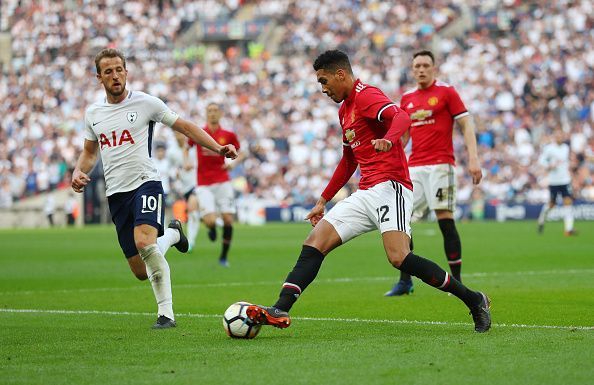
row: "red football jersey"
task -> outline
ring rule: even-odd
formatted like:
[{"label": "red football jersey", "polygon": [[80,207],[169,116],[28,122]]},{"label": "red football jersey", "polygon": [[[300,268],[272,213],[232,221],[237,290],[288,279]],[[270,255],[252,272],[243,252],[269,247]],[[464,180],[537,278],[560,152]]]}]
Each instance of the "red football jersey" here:
[{"label": "red football jersey", "polygon": [[455,165],[455,161],[452,136],[454,120],[469,114],[459,95],[453,86],[439,81],[435,81],[428,89],[420,89],[416,88],[403,94],[400,105],[409,115],[412,121],[410,129],[410,136],[412,143],[411,153],[408,162],[410,166],[417,166],[441,164],[445,163]]},{"label": "red football jersey", "polygon": [[357,79],[349,96],[343,102],[338,113],[343,133],[343,144],[350,146],[361,171],[361,178],[359,182],[359,189],[367,189],[379,183],[391,180],[395,181],[412,190],[412,184],[410,180],[405,154],[401,145],[394,144],[389,152],[376,152],[370,140],[383,138],[388,130],[381,120],[381,114],[385,108],[396,105],[378,88],[364,84]]},{"label": "red football jersey", "polygon": [[[227,170],[224,168],[225,162],[225,157],[211,150],[196,144],[193,140],[189,139],[188,142],[190,146],[196,145],[197,149],[197,158],[198,162],[197,175],[197,182],[199,186],[225,182],[230,180]],[[236,136],[233,132],[227,131],[219,127],[216,131],[212,132],[206,125],[203,130],[210,135],[215,141],[221,145],[233,144],[239,151],[240,145]]]}]

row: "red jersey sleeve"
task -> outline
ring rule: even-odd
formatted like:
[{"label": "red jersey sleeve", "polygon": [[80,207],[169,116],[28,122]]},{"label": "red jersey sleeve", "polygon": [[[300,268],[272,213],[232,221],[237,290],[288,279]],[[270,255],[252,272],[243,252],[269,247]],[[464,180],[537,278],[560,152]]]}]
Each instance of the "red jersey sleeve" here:
[{"label": "red jersey sleeve", "polygon": [[189,147],[192,147],[197,144],[190,138],[188,138],[187,141],[187,143]]},{"label": "red jersey sleeve", "polygon": [[234,133],[230,133],[230,144],[232,144],[235,146],[236,150],[238,150],[240,149],[240,145],[239,141],[237,137]]},{"label": "red jersey sleeve", "polygon": [[357,110],[360,114],[366,118],[377,120],[381,121],[381,113],[387,108],[395,104],[392,100],[387,97],[381,90],[375,87],[368,86],[359,92],[359,93],[355,101]]},{"label": "red jersey sleeve", "polygon": [[458,118],[460,115],[467,114],[468,112],[458,93],[454,87],[448,87],[447,89],[448,99],[447,108],[449,112],[454,119]]}]

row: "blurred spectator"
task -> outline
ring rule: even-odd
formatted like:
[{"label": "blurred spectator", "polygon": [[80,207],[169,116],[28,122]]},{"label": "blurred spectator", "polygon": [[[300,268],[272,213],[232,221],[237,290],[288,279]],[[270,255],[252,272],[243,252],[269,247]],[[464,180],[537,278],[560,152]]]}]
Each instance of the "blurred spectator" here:
[{"label": "blurred spectator", "polygon": [[[129,87],[167,98],[168,106],[199,122],[210,101],[226,105],[227,116],[249,156],[235,175],[246,181],[247,194],[281,204],[314,203],[340,157],[340,129],[334,124],[337,106],[326,100],[311,77],[311,57],[328,48],[343,48],[359,66],[353,69],[364,82],[379,85],[396,100],[412,83],[408,65],[413,52],[438,41],[437,58],[441,80],[455,84],[476,121],[485,180],[480,187],[485,200],[545,202],[548,195],[542,169],[535,160],[542,147],[542,139],[560,124],[568,136],[574,156],[574,193],[578,199],[594,199],[593,175],[594,71],[594,8],[591,1],[482,2],[475,0],[465,2],[440,0],[400,3],[385,1],[331,0],[263,0],[241,1],[190,0],[77,2],[41,0],[35,2],[11,0],[0,2],[3,28],[9,30],[12,40],[12,66],[2,66],[0,91],[0,202],[7,202],[68,185],[70,174],[83,141],[84,106],[101,97],[102,89],[96,84],[93,57],[104,46],[116,46],[126,52],[134,77],[129,79]],[[252,17],[270,20],[283,28],[277,55],[272,55],[264,45],[224,42],[219,45],[186,44],[183,35],[195,22],[226,20],[243,11]],[[473,14],[473,25],[463,38],[447,38],[441,34],[449,24],[458,21],[464,10]],[[171,131],[157,126],[154,138],[167,143],[168,151],[177,151]],[[459,132],[453,137],[459,166],[466,162]],[[459,172],[459,189],[472,191],[470,178]],[[223,119],[222,126],[232,126]]]}]

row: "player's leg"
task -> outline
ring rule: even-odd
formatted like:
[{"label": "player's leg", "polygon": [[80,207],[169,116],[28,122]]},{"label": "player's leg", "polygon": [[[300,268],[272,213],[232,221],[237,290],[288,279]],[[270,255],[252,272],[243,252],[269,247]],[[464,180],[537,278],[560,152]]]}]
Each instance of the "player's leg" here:
[{"label": "player's leg", "polygon": [[[379,225],[387,257],[391,264],[398,269],[418,278],[429,285],[443,291],[451,293],[459,298],[469,307],[475,323],[475,331],[480,332],[486,332],[490,327],[489,299],[483,294],[469,289],[446,272],[434,262],[414,254],[409,248],[410,238],[410,220],[412,208],[412,193],[413,192],[396,183],[396,192],[395,207],[390,203],[387,210],[392,212],[385,222],[380,221]],[[384,203],[390,200],[384,199]]]},{"label": "player's leg", "polygon": [[540,213],[538,219],[538,234],[542,234],[544,230],[544,226],[549,212],[555,205],[556,199],[559,192],[556,186],[549,186],[549,191],[550,195],[548,203],[543,205]]},{"label": "player's leg", "polygon": [[198,186],[196,189],[196,194],[198,199],[199,205],[199,210],[202,222],[204,223],[208,230],[208,236],[211,241],[215,241],[217,237],[216,228],[216,214],[215,199],[214,195],[209,186]]},{"label": "player's leg", "polygon": [[456,204],[455,168],[449,164],[440,164],[431,166],[430,177],[431,194],[429,197],[429,208],[435,212],[443,238],[444,250],[446,258],[453,276],[461,282],[462,253],[460,237],[456,228],[454,217],[455,206]]},{"label": "player's leg", "polygon": [[223,213],[222,216],[223,223],[222,246],[221,253],[219,259],[219,263],[223,266],[228,267],[228,253],[231,246],[232,237],[233,233],[233,222],[234,214],[228,213]]},{"label": "player's leg", "polygon": [[219,259],[219,263],[223,266],[228,267],[228,254],[231,244],[233,229],[234,216],[236,212],[236,208],[234,196],[234,191],[231,182],[227,182],[216,185],[215,190],[215,197],[217,211],[221,213],[223,224],[222,244],[221,253]]},{"label": "player's leg", "polygon": [[247,312],[248,316],[257,323],[269,324],[281,328],[287,327],[291,324],[288,312],[307,287],[316,277],[326,255],[332,250],[351,239],[363,233],[373,230],[375,226],[369,219],[359,200],[360,190],[337,204],[319,221],[306,239],[302,247],[300,255],[293,269],[288,275],[283,285],[277,301],[272,307],[266,307],[255,305],[248,307]]},{"label": "player's leg", "polygon": [[[165,328],[174,327],[175,323],[172,305],[172,296],[170,274],[170,268],[162,252],[161,247],[170,247],[176,239],[180,241],[180,233],[178,229],[168,228],[166,234],[163,228],[164,212],[162,204],[162,187],[160,182],[146,182],[135,191],[133,208],[134,224],[134,238],[135,246],[146,267],[146,273],[151,284],[158,307],[158,318],[154,328]],[[162,246],[157,245],[157,238],[161,234]]]},{"label": "player's leg", "polygon": [[461,282],[462,252],[460,238],[455,223],[453,212],[446,210],[434,210],[438,221],[439,227],[442,233],[445,254],[453,277]]},{"label": "player's leg", "polygon": [[320,220],[305,241],[303,245],[298,259],[294,267],[285,280],[276,303],[272,307],[267,307],[256,305],[249,306],[246,311],[248,317],[257,323],[270,325],[281,328],[287,328],[290,324],[290,318],[288,313],[294,304],[303,292],[316,277],[326,254],[341,244],[342,242],[339,235],[331,224],[325,220]]},{"label": "player's leg", "polygon": [[188,230],[189,251],[191,252],[195,245],[196,239],[198,235],[200,226],[200,217],[198,207],[198,200],[195,193],[193,189],[185,194],[187,206],[188,224],[187,232]]},{"label": "player's leg", "polygon": [[574,228],[573,200],[570,191],[570,185],[566,185],[562,187],[561,194],[563,198],[564,212],[564,234],[567,236],[576,235]]},{"label": "player's leg", "polygon": [[[409,167],[410,176],[413,186],[413,221],[421,219],[429,207],[428,201],[429,203],[430,189],[430,171],[428,166]],[[412,278],[408,273],[401,271],[399,279],[389,291],[384,294],[386,296],[399,296],[414,293],[414,288]],[[413,245],[412,238],[411,236],[410,249],[413,250]]]}]

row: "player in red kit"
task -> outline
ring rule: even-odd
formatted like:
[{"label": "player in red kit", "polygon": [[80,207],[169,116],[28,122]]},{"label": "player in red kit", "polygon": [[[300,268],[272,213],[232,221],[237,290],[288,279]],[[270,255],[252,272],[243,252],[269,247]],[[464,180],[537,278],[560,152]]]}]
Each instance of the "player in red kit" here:
[{"label": "player in red kit", "polygon": [[[468,170],[475,185],[479,183],[482,177],[477,152],[474,124],[464,104],[454,87],[435,79],[436,68],[433,53],[425,50],[413,54],[413,75],[417,83],[417,87],[404,93],[400,105],[409,115],[412,121],[409,134],[404,137],[412,139],[412,147],[409,159],[409,169],[414,188],[413,220],[422,217],[428,209],[434,211],[443,236],[445,252],[453,277],[461,281],[462,250],[460,238],[455,225],[454,212],[456,201],[456,186],[455,163],[452,137],[454,122],[459,122],[468,154]],[[396,296],[413,293],[413,284],[410,275],[401,271],[400,279],[385,296]]]},{"label": "player in red kit", "polygon": [[[196,194],[199,202],[200,213],[202,220],[209,230],[208,235],[211,241],[216,241],[216,224],[217,214],[221,215],[223,223],[222,248],[218,262],[223,266],[228,267],[228,252],[230,248],[232,238],[234,217],[236,210],[234,192],[228,172],[231,166],[225,163],[225,157],[200,146],[197,146],[197,157],[198,161]],[[219,124],[222,114],[220,106],[215,103],[210,103],[207,107],[207,124],[203,129],[220,145],[233,144],[238,151],[241,145],[233,132],[222,129]],[[196,144],[189,140],[190,147]]]},{"label": "player in red kit", "polygon": [[[396,106],[380,89],[363,83],[353,75],[348,56],[341,51],[331,50],[319,55],[313,66],[324,93],[337,103],[342,103],[339,112],[339,120],[342,127],[343,155],[329,183],[316,204],[306,217],[315,226],[305,241],[296,264],[285,280],[277,302],[271,307],[251,305],[246,310],[248,316],[253,322],[283,328],[290,326],[289,311],[300,295],[315,278],[326,255],[335,248],[362,234],[379,229],[388,260],[395,268],[418,277],[435,288],[451,293],[462,300],[470,309],[477,332],[486,332],[491,324],[488,297],[482,293],[468,289],[433,262],[412,253],[409,248],[413,193],[406,159],[400,140],[409,127],[410,119],[407,114]],[[345,199],[339,202],[325,215],[325,205],[351,177],[359,166],[361,177],[358,190]]]}]

